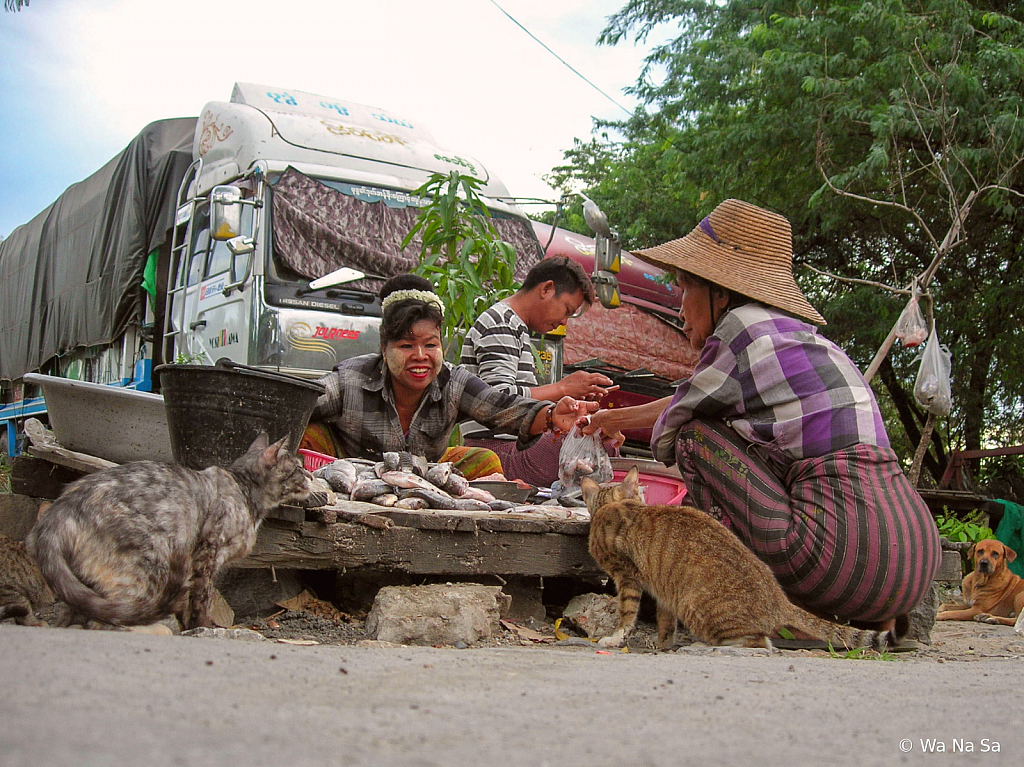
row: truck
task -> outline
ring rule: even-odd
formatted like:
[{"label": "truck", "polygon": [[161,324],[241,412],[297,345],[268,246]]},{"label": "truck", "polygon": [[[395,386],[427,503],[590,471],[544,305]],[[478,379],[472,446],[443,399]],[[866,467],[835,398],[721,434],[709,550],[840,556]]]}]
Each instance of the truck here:
[{"label": "truck", "polygon": [[237,82],[229,101],[206,103],[198,118],[163,119],[145,127],[128,147],[90,177],[69,187],[56,201],[0,244],[0,450],[17,455],[19,429],[26,417],[46,415],[47,406],[36,385],[25,381],[25,374],[38,373],[145,392],[159,390],[153,368],[168,361],[210,364],[221,358],[252,367],[317,378],[344,358],[378,350],[381,310],[376,295],[385,278],[414,269],[418,262],[419,243],[400,246],[424,202],[413,193],[434,173],[456,171],[476,177],[498,234],[516,250],[516,275],[519,279],[544,256],[531,224],[503,184],[476,158],[440,147],[425,125],[391,111],[290,89]]}]

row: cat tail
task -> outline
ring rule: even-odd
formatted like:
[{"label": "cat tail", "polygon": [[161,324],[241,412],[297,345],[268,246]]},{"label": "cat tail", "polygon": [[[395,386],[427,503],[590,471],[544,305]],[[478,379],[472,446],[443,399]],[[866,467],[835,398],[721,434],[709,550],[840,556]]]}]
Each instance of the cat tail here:
[{"label": "cat tail", "polygon": [[877,650],[899,646],[906,637],[909,630],[909,619],[905,614],[896,618],[894,629],[884,631],[857,629],[850,626],[837,624],[817,617],[793,605],[791,614],[786,625],[829,642],[837,649],[852,649],[862,647],[867,647]]},{"label": "cat tail", "polygon": [[75,612],[93,619],[122,626],[131,616],[131,612],[126,606],[108,599],[81,580],[68,564],[68,552],[64,551],[61,546],[40,545],[41,541],[34,541],[33,549],[38,564],[45,580],[58,599],[62,600]]}]

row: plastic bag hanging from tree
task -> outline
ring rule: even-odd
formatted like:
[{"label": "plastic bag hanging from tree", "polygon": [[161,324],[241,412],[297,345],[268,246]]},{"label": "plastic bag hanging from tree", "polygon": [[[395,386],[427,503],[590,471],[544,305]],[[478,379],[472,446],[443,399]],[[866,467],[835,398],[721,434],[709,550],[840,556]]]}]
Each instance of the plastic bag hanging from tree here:
[{"label": "plastic bag hanging from tree", "polygon": [[934,323],[922,356],[918,375],[914,390],[915,400],[929,412],[940,417],[948,416],[951,408],[951,353],[947,347],[940,344]]},{"label": "plastic bag hanging from tree", "polygon": [[920,293],[915,282],[912,296],[902,312],[895,326],[895,334],[903,346],[910,348],[918,346],[925,341],[928,336],[927,326],[920,305]]},{"label": "plastic bag hanging from tree", "polygon": [[563,494],[579,487],[581,478],[587,476],[599,483],[610,481],[613,475],[611,462],[600,436],[600,430],[591,435],[584,435],[578,426],[574,426],[565,438],[559,452],[559,478],[562,484]]}]

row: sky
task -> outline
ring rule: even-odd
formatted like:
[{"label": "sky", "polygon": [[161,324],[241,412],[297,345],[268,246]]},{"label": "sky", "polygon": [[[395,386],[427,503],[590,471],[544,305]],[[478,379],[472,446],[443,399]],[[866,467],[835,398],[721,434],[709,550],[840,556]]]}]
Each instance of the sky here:
[{"label": "sky", "polygon": [[590,140],[594,117],[619,120],[627,115],[612,100],[632,111],[636,102],[622,90],[636,82],[648,47],[624,43],[611,47],[595,43],[607,20],[626,0],[497,0],[500,6],[612,99],[580,78],[509,19],[491,0],[368,0],[316,0],[217,2],[198,0],[35,0],[20,12],[0,12],[0,235],[5,236],[49,205],[64,189],[100,168],[152,120],[198,115],[206,101],[228,101],[235,81],[294,89],[377,107],[425,124],[442,147],[474,156],[503,181],[514,196],[554,199],[557,195],[542,179],[577,139]]}]

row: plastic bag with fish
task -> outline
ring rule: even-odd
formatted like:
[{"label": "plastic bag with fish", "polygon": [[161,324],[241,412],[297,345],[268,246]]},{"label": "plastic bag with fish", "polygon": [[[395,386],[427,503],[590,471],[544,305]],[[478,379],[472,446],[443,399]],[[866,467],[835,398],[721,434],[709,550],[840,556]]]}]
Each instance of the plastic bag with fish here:
[{"label": "plastic bag with fish", "polygon": [[912,296],[903,310],[895,326],[895,334],[903,346],[910,348],[918,346],[928,338],[928,329],[920,305],[920,293],[915,282]]},{"label": "plastic bag with fish", "polygon": [[584,435],[578,426],[574,427],[564,439],[559,454],[559,476],[563,492],[570,492],[580,487],[580,478],[587,476],[599,483],[609,481],[613,478],[611,461],[601,440],[600,431],[592,435]]}]

